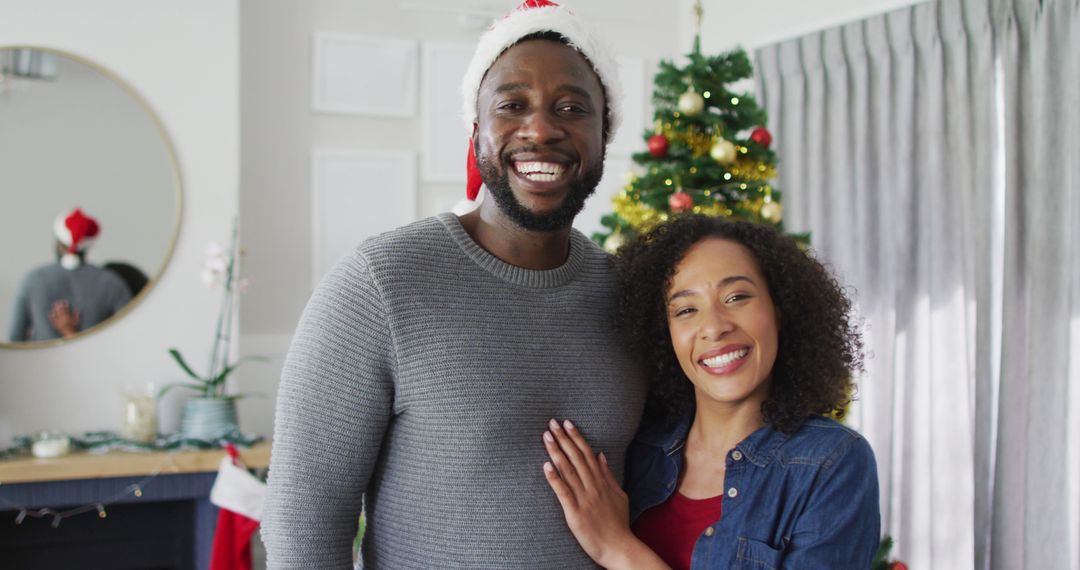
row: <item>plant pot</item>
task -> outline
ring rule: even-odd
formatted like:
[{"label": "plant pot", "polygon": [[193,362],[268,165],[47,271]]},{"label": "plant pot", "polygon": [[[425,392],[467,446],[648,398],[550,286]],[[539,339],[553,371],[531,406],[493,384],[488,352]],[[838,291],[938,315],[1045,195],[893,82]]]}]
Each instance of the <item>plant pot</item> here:
[{"label": "plant pot", "polygon": [[180,434],[185,438],[212,441],[239,430],[237,419],[236,400],[231,398],[192,398],[186,402],[180,426]]}]

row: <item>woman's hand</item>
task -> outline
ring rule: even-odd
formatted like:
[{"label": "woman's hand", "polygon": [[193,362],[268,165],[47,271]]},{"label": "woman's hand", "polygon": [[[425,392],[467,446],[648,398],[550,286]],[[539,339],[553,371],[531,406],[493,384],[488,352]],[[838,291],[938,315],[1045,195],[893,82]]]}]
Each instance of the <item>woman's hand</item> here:
[{"label": "woman's hand", "polygon": [[596,562],[606,568],[630,567],[630,561],[635,560],[634,567],[667,568],[658,557],[633,535],[629,526],[629,501],[613,474],[603,453],[596,455],[579,431],[567,420],[561,425],[552,418],[543,439],[551,461],[544,464],[546,480],[555,492],[562,507],[568,526],[586,553]]}]

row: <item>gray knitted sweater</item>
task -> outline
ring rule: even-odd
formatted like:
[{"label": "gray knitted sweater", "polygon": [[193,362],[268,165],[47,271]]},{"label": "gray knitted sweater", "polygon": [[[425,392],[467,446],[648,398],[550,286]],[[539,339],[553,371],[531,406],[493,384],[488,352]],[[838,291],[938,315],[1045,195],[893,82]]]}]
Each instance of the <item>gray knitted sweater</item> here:
[{"label": "gray knitted sweater", "polygon": [[23,279],[16,294],[9,326],[9,339],[13,342],[50,340],[60,338],[60,333],[54,329],[49,320],[48,316],[54,302],[61,300],[68,301],[72,309],[80,312],[80,330],[84,331],[104,321],[119,312],[132,298],[131,292],[120,277],[110,271],[85,263],[73,270],[65,269],[57,262],[36,268]]},{"label": "gray knitted sweater", "polygon": [[438,215],[366,241],[327,275],[309,302],[294,337],[279,392],[267,498],[262,528],[270,568],[334,569],[351,567],[351,543],[362,507],[368,522],[361,551],[365,568],[579,568],[594,567],[568,531],[558,502],[542,475],[545,452],[540,438],[549,418],[572,418],[597,451],[604,451],[621,479],[625,450],[636,430],[645,395],[645,382],[613,332],[613,264],[609,257],[580,233],[572,232],[569,258],[563,266],[547,271],[527,270],[504,263],[474,243],[453,214]]}]

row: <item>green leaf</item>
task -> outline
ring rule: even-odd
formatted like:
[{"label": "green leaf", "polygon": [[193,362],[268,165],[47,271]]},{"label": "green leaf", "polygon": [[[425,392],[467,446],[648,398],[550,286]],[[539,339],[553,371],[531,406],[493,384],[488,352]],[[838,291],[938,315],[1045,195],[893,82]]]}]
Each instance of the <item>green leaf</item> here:
[{"label": "green leaf", "polygon": [[241,359],[225,367],[212,381],[215,386],[221,383],[237,368],[244,363],[253,361],[266,362],[269,360],[265,357],[257,356],[250,356]]},{"label": "green leaf", "polygon": [[257,392],[252,392],[250,393],[246,393],[234,394],[222,396],[223,399],[238,400],[242,398],[249,397],[266,397],[265,394]]},{"label": "green leaf", "polygon": [[185,361],[179,352],[176,348],[170,348],[169,353],[182,369],[192,378],[205,382],[205,380],[195,373]]},{"label": "green leaf", "polygon": [[181,382],[171,383],[165,386],[158,392],[157,397],[159,399],[163,397],[168,392],[173,388],[182,388],[189,389],[206,394],[208,390],[208,386],[200,379],[205,384],[194,384]]}]

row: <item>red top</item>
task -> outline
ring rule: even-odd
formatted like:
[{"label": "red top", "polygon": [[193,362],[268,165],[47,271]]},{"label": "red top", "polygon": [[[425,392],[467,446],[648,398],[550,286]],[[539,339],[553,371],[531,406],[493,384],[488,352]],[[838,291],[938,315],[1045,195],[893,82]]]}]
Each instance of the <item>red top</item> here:
[{"label": "red top", "polygon": [[718,521],[721,515],[723,495],[704,499],[689,499],[676,491],[666,502],[651,508],[642,513],[631,529],[635,535],[675,570],[689,570],[694,547],[698,539],[707,528]]}]

